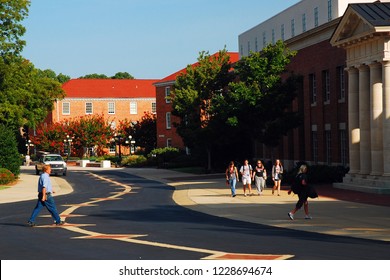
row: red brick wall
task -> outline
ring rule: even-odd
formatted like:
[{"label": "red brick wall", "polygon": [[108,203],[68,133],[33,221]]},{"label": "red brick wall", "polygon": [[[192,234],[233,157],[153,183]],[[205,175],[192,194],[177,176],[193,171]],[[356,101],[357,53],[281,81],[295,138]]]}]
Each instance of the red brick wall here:
[{"label": "red brick wall", "polygon": [[[144,113],[145,112],[152,112],[152,104],[157,101],[153,98],[127,99],[81,99],[66,99],[62,100],[55,103],[55,107],[51,114],[51,119],[55,122],[86,115],[86,103],[88,102],[92,103],[93,109],[93,114],[97,114],[104,115],[105,118],[110,121],[114,121],[117,125],[119,122],[119,120],[123,120],[127,118],[128,120],[135,121],[140,120]],[[63,114],[62,109],[62,105],[65,101],[70,103],[70,114]],[[130,101],[137,103],[137,114],[130,114]],[[115,102],[115,114],[108,114],[108,102]]]},{"label": "red brick wall", "polygon": [[171,139],[171,146],[177,148],[183,149],[184,145],[182,140],[180,136],[178,135],[174,126],[174,122],[178,122],[180,120],[176,117],[171,115],[171,129],[166,129],[166,113],[172,111],[172,104],[166,102],[165,93],[166,87],[170,87],[172,92],[172,86],[156,86],[156,93],[157,113],[157,147],[160,148],[167,147],[167,139]]},{"label": "red brick wall", "polygon": [[[343,49],[332,47],[328,41],[324,41],[315,45],[299,50],[297,55],[292,60],[289,66],[289,71],[303,76],[303,92],[301,92],[301,97],[294,101],[294,109],[298,111],[298,104],[302,106],[299,110],[303,110],[304,116],[304,124],[299,128],[290,133],[288,137],[285,137],[281,154],[281,158],[297,161],[298,160],[313,161],[311,132],[313,124],[317,126],[318,146],[318,163],[326,163],[325,125],[329,124],[331,128],[331,156],[333,164],[339,164],[341,160],[340,153],[339,123],[344,123],[347,127],[348,119],[348,105],[347,95],[348,89],[347,80],[348,76],[344,71],[345,89],[345,100],[339,100],[339,76],[337,67],[344,66],[345,68],[346,54]],[[310,82],[309,75],[315,73],[317,84],[317,100],[316,105],[312,105],[311,100]],[[324,70],[329,71],[330,79],[330,99],[329,103],[324,103],[324,90],[325,82],[323,76]]]}]

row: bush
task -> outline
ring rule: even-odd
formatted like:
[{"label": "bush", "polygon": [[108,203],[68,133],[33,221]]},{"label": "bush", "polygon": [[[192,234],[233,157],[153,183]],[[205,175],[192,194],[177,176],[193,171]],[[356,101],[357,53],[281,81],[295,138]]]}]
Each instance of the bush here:
[{"label": "bush", "polygon": [[20,156],[18,151],[16,138],[13,130],[3,125],[0,125],[0,168],[4,168],[9,170],[17,177],[20,173],[20,167],[22,163]]},{"label": "bush", "polygon": [[7,169],[3,168],[0,168],[0,184],[3,185],[8,184],[14,181],[15,179],[15,177],[13,173]]},{"label": "bush", "polygon": [[147,165],[147,161],[146,157],[145,157],[141,155],[133,155],[123,158],[121,163],[123,166],[134,167],[139,167]]}]

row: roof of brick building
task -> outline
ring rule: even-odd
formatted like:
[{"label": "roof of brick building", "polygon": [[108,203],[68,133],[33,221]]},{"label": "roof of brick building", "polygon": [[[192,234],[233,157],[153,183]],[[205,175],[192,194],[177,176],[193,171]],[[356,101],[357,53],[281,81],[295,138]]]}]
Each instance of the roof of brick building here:
[{"label": "roof of brick building", "polygon": [[153,79],[72,79],[65,83],[64,83],[62,87],[65,92],[67,98],[155,98],[155,87],[152,85],[159,80]]},{"label": "roof of brick building", "polygon": [[[160,80],[155,84],[157,85],[172,82],[174,82],[179,75],[181,74],[185,74],[187,69],[187,67],[186,67]],[[227,52],[227,53],[230,57],[230,62],[233,63],[237,62],[239,59],[239,53],[237,52]],[[196,67],[198,64],[198,62],[191,64],[192,67]],[[212,57],[219,55],[216,53],[211,56]]]}]

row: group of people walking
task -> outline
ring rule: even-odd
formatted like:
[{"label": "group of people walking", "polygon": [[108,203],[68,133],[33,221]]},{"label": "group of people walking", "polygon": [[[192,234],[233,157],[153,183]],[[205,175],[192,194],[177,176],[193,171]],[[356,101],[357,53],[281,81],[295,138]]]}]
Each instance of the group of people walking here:
[{"label": "group of people walking", "polygon": [[[232,197],[236,197],[236,185],[239,180],[239,172],[240,172],[242,180],[244,196],[252,195],[252,189],[251,185],[254,181],[257,191],[257,195],[261,195],[266,186],[267,172],[261,160],[258,160],[254,169],[246,159],[238,172],[238,170],[233,161],[232,160],[226,170],[226,183],[230,188]],[[307,165],[304,164],[300,166],[291,188],[288,192],[289,195],[293,192],[298,195],[298,201],[294,209],[288,213],[288,217],[292,220],[294,220],[294,215],[303,205],[305,214],[305,219],[309,219],[313,218],[309,215],[308,198],[316,198],[318,196],[314,188],[308,184],[307,175]],[[280,189],[284,171],[283,166],[280,160],[276,159],[275,163],[273,164],[271,173],[274,184],[272,190],[272,195],[274,195],[276,190],[277,195],[280,196]]]},{"label": "group of people walking", "polygon": [[[242,179],[243,188],[244,196],[252,196],[252,182],[254,182],[257,190],[257,195],[261,195],[266,186],[267,175],[267,171],[262,161],[258,160],[254,168],[250,165],[248,160],[245,160],[239,171],[235,165],[235,164],[232,160],[226,170],[226,183],[230,186],[232,198],[236,196],[236,185],[239,180],[239,172],[240,172]],[[272,194],[274,194],[276,189],[278,195],[280,195],[280,190],[282,178],[283,170],[283,166],[278,158],[272,168],[272,179],[274,183]]]}]

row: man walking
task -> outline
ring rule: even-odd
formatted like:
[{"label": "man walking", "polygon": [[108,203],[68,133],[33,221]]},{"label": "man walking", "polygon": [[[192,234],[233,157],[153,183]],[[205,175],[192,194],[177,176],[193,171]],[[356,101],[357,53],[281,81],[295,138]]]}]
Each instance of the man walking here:
[{"label": "man walking", "polygon": [[65,223],[61,219],[56,208],[55,202],[53,196],[52,197],[53,191],[51,181],[49,176],[51,172],[51,168],[50,165],[44,165],[42,171],[44,172],[40,176],[38,182],[38,200],[36,205],[28,222],[28,226],[32,227],[36,225],[35,220],[39,213],[44,206],[49,211],[52,216],[54,220],[56,225],[62,225]]}]

